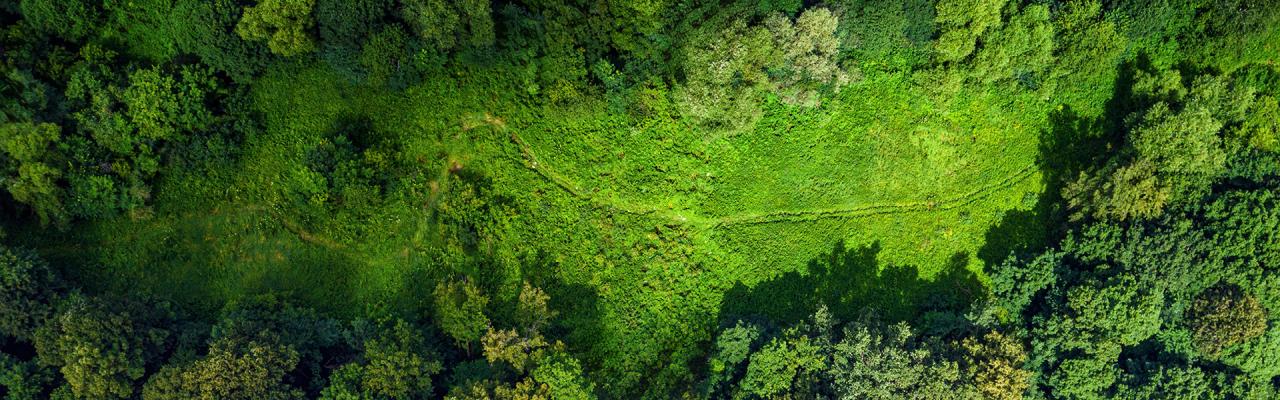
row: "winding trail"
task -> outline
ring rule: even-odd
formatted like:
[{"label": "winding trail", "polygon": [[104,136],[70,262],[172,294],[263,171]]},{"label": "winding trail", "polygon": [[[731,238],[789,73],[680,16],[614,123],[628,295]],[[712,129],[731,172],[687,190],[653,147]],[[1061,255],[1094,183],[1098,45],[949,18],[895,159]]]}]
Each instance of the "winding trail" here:
[{"label": "winding trail", "polygon": [[937,200],[873,204],[853,204],[830,208],[818,209],[773,211],[764,213],[750,213],[711,218],[700,216],[689,210],[680,211],[633,204],[593,196],[571,180],[557,173],[550,166],[540,162],[535,152],[517,132],[509,130],[510,140],[519,147],[526,167],[572,195],[600,207],[629,214],[651,216],[668,219],[677,224],[691,225],[700,230],[723,227],[742,226],[788,222],[805,222],[826,219],[847,219],[889,214],[949,210],[966,205],[1018,184],[1033,175],[1039,163],[1031,163],[1007,177],[964,193]]}]

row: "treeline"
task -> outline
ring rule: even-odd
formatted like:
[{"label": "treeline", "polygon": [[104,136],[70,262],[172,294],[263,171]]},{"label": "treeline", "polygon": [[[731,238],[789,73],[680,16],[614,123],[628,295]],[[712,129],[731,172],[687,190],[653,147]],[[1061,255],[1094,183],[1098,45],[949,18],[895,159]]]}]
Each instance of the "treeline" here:
[{"label": "treeline", "polygon": [[[423,318],[335,319],[281,295],[242,299],[209,318],[139,294],[87,292],[61,268],[18,246],[0,248],[0,389],[7,398],[271,399],[692,397],[697,398],[1275,398],[1280,370],[1280,242],[1279,169],[1280,73],[1274,65],[1280,3],[1242,0],[1190,1],[740,1],[148,0],[120,1],[24,0],[0,4],[0,210],[6,231],[75,230],[79,222],[154,214],[154,186],[164,175],[236,162],[241,143],[264,129],[250,99],[254,78],[280,66],[313,63],[330,68],[352,84],[399,90],[466,66],[504,64],[521,72],[511,78],[526,102],[561,106],[589,97],[605,98],[617,113],[677,117],[691,129],[728,132],[753,128],[766,101],[811,108],[870,73],[899,72],[944,97],[964,86],[1039,94],[1056,106],[1043,158],[1050,186],[1034,217],[1047,231],[988,272],[991,291],[970,307],[929,309],[904,322],[883,317],[875,309],[842,320],[817,303],[804,321],[779,321],[746,314],[725,319],[696,363],[675,368],[690,374],[649,376],[629,386],[604,385],[613,378],[583,366],[581,350],[567,347],[546,292],[527,283],[507,298],[462,273],[436,284]],[[395,167],[378,154],[395,150],[362,141],[359,122],[313,157],[324,187],[351,203],[383,194]],[[441,219],[464,226],[480,218],[460,210]]]},{"label": "treeline", "polygon": [[0,387],[8,399],[284,399],[307,398],[339,399],[426,398],[482,399],[489,398],[591,398],[593,386],[585,380],[581,366],[560,341],[545,337],[543,331],[556,313],[548,307],[548,296],[541,290],[526,283],[513,304],[494,303],[472,283],[462,278],[437,285],[433,301],[434,318],[428,321],[407,321],[397,318],[338,320],[269,295],[228,303],[213,322],[194,317],[167,303],[136,296],[88,295],[67,284],[45,261],[28,251],[0,247],[0,332],[4,337],[0,359]]}]

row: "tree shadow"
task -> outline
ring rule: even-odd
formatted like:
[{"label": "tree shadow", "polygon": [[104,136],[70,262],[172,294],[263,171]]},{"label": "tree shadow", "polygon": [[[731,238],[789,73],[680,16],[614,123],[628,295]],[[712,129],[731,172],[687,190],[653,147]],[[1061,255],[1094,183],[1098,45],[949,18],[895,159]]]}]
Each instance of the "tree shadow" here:
[{"label": "tree shadow", "polygon": [[549,296],[548,307],[557,314],[546,329],[547,337],[563,340],[569,348],[580,351],[590,348],[598,344],[603,333],[601,325],[603,316],[600,310],[600,298],[595,288],[585,284],[568,282],[554,272],[559,270],[549,253],[539,251],[529,262],[535,264],[536,268],[526,268],[522,270],[524,279],[533,286],[541,289]]},{"label": "tree shadow", "polygon": [[923,276],[916,266],[879,265],[877,258],[881,248],[878,242],[863,247],[849,248],[841,241],[835,243],[831,252],[811,260],[805,270],[788,272],[776,278],[750,287],[739,282],[724,295],[720,310],[720,324],[731,324],[738,320],[762,320],[781,326],[790,325],[811,316],[820,305],[825,305],[835,318],[847,320],[869,312],[891,321],[914,321],[927,312],[960,312],[975,300],[985,296],[985,291],[976,274],[966,268],[969,256],[963,252],[955,254],[940,273],[931,279]]},{"label": "tree shadow", "polygon": [[1025,199],[1025,203],[1035,203],[1024,210],[1013,210],[1006,213],[999,222],[986,232],[984,245],[976,254],[987,266],[987,272],[1012,256],[1024,256],[1040,252],[1061,240],[1069,229],[1069,211],[1062,195],[1063,189],[1085,172],[1103,165],[1123,145],[1126,119],[1135,110],[1146,108],[1155,100],[1133,93],[1133,84],[1139,71],[1152,69],[1147,55],[1140,55],[1134,60],[1118,65],[1117,79],[1112,95],[1105,105],[1106,112],[1100,116],[1086,116],[1066,104],[1048,115],[1049,128],[1040,133],[1038,162],[1045,188],[1037,197]]}]

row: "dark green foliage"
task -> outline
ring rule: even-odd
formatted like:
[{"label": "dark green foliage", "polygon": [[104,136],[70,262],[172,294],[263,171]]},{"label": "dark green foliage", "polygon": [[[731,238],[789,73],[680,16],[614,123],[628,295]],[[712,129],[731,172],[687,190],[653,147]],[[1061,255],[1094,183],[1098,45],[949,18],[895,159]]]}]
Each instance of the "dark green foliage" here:
[{"label": "dark green foliage", "polygon": [[384,19],[391,10],[392,2],[388,0],[354,1],[321,0],[316,3],[314,13],[320,46],[321,57],[336,70],[343,71],[354,77],[363,76],[361,49],[381,27]]},{"label": "dark green foliage", "polygon": [[[263,296],[228,305],[217,324],[213,326],[210,336],[213,343],[225,342],[225,352],[220,355],[224,359],[208,361],[211,370],[203,373],[218,374],[217,369],[227,359],[252,358],[245,355],[256,351],[273,354],[272,362],[258,367],[259,373],[242,377],[246,388],[271,388],[271,392],[284,397],[300,388],[307,393],[317,393],[326,385],[323,379],[327,357],[343,349],[343,330],[337,320],[319,315],[313,309],[295,306],[272,296]],[[288,374],[287,387],[278,385],[283,374]],[[197,386],[191,390],[217,390],[214,388],[201,388]],[[257,362],[250,359],[245,362]]]},{"label": "dark green foliage", "polygon": [[82,217],[100,217],[114,214],[117,210],[135,210],[144,205],[150,195],[149,180],[158,172],[160,165],[159,153],[165,142],[184,140],[187,134],[206,128],[212,117],[205,107],[212,82],[208,72],[198,67],[186,68],[171,72],[154,69],[133,70],[126,77],[98,67],[96,57],[114,57],[110,52],[101,53],[85,51],[85,61],[74,68],[65,94],[74,111],[71,116],[76,123],[76,132],[65,139],[63,158],[71,160],[74,169],[66,173],[70,186],[68,210],[72,215]]},{"label": "dark green foliage", "polygon": [[1047,252],[1031,260],[1026,261],[1011,257],[1002,264],[994,269],[991,279],[991,288],[998,318],[1009,321],[1023,322],[1025,313],[1032,304],[1037,295],[1053,286],[1057,279],[1058,269],[1062,262],[1062,254]]},{"label": "dark green foliage", "polygon": [[175,2],[172,19],[186,22],[181,29],[175,29],[173,33],[176,46],[183,52],[195,55],[205,64],[217,71],[223,72],[239,82],[248,82],[256,73],[264,68],[269,56],[266,49],[241,39],[234,31],[240,17],[241,10],[233,0],[183,0]]},{"label": "dark green foliage", "polygon": [[1096,218],[1125,220],[1150,218],[1160,214],[1167,204],[1192,201],[1201,197],[1209,184],[1226,172],[1227,148],[1223,143],[1224,127],[1238,124],[1253,105],[1255,96],[1251,90],[1237,87],[1229,78],[1206,76],[1197,77],[1189,86],[1185,86],[1178,71],[1139,72],[1133,88],[1134,96],[1153,104],[1149,108],[1135,112],[1128,117],[1127,148],[1100,170],[1085,173],[1063,192],[1070,206]]},{"label": "dark green foliage", "polygon": [[48,32],[61,38],[74,41],[82,39],[96,32],[100,27],[102,20],[102,10],[96,2],[85,0],[21,0],[20,7],[24,20],[41,31]]},{"label": "dark green foliage", "polygon": [[103,2],[104,14],[110,16],[99,33],[104,40],[119,43],[126,47],[129,52],[145,59],[160,61],[166,61],[176,56],[179,50],[177,44],[177,35],[172,31],[185,28],[185,21],[172,19],[175,0],[110,0]]},{"label": "dark green foliage", "polygon": [[1126,399],[1176,398],[1238,398],[1242,399],[1265,398],[1275,395],[1274,390],[1260,383],[1234,377],[1227,373],[1211,369],[1174,364],[1176,365],[1163,365],[1143,366],[1155,370],[1145,371],[1142,377],[1119,387],[1114,397]]},{"label": "dark green foliage", "polygon": [[0,354],[0,388],[4,388],[6,398],[14,400],[33,400],[49,398],[46,387],[55,380],[54,374],[38,365],[35,361],[22,361],[8,354]]},{"label": "dark green foliage", "polygon": [[459,48],[479,48],[492,46],[495,40],[494,25],[490,2],[478,0],[447,1],[443,0],[401,0],[400,16],[416,35],[424,41],[428,47],[441,52],[445,52]]},{"label": "dark green foliage", "polygon": [[356,120],[340,122],[331,137],[327,138],[308,154],[310,172],[315,174],[315,187],[302,193],[307,196],[306,200],[309,205],[321,208],[342,205],[363,209],[378,206],[382,201],[383,195],[394,181],[394,172],[398,170],[395,155],[397,150],[380,137],[385,134],[373,130],[367,121]]},{"label": "dark green foliage", "polygon": [[811,395],[808,388],[814,383],[816,374],[826,367],[826,360],[820,353],[821,349],[806,337],[784,340],[776,339],[769,342],[754,352],[748,360],[745,374],[739,382],[738,390],[747,395],[761,397],[783,397]]},{"label": "dark green foliage", "polygon": [[53,314],[53,307],[59,296],[58,290],[60,283],[48,265],[31,251],[0,246],[0,336],[15,338],[20,340],[29,341],[32,337],[32,333]]},{"label": "dark green foliage", "polygon": [[[1149,222],[1128,224],[1095,221],[1062,243],[1062,253],[1049,253],[1031,262],[1008,262],[994,281],[1017,281],[1051,271],[1055,283],[1030,297],[1033,360],[1042,365],[1046,389],[1062,397],[1105,397],[1118,387],[1140,399],[1146,393],[1269,393],[1270,388],[1250,387],[1241,382],[1269,380],[1279,373],[1272,358],[1259,355],[1272,345],[1264,332],[1269,332],[1263,305],[1273,300],[1257,300],[1248,293],[1230,287],[1251,287],[1250,293],[1271,293],[1277,280],[1272,269],[1259,267],[1276,259],[1273,228],[1279,220],[1268,204],[1274,202],[1274,188],[1258,189],[1233,189],[1209,195],[1212,199],[1202,204],[1177,206]],[[1162,375],[1160,360],[1195,360],[1203,357],[1217,359],[1231,368],[1225,371],[1183,376]],[[1027,303],[1024,289],[998,291],[996,295],[1016,304]],[[1137,362],[1155,363],[1146,371],[1123,367]]]},{"label": "dark green foliage", "polygon": [[744,364],[761,335],[760,328],[740,322],[735,326],[720,331],[713,345],[708,362],[708,378],[704,385],[705,390],[712,393],[717,392],[727,392],[729,388],[722,386],[731,383],[739,376],[744,368]]}]

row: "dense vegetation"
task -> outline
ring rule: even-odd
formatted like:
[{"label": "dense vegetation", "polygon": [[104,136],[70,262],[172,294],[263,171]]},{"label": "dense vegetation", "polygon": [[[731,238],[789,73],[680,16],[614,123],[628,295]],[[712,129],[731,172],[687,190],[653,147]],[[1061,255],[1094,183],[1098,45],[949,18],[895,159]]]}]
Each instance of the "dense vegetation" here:
[{"label": "dense vegetation", "polygon": [[10,0],[0,2],[0,395],[14,399],[365,399],[806,398],[897,399],[1276,398],[1280,392],[1280,14],[1274,0],[680,0]]}]

